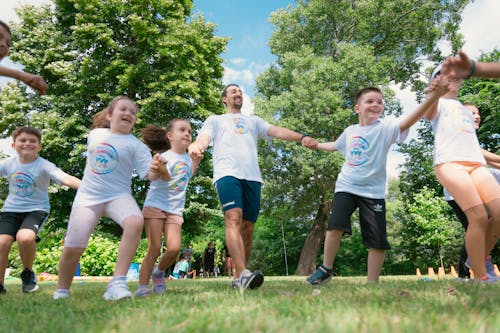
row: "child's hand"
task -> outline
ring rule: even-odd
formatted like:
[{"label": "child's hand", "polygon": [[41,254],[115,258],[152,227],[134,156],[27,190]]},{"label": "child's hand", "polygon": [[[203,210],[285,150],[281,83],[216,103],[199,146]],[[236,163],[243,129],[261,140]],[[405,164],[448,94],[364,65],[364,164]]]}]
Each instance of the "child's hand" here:
[{"label": "child's hand", "polygon": [[170,176],[166,167],[167,161],[166,159],[159,154],[155,154],[153,157],[150,167],[150,172],[159,175],[161,179],[167,180]]},{"label": "child's hand", "polygon": [[197,160],[201,160],[203,157],[203,156],[205,149],[201,144],[195,142],[191,144],[190,144],[188,148],[189,155],[193,161]]},{"label": "child's hand", "polygon": [[28,73],[24,73],[21,79],[24,83],[39,93],[39,94],[44,95],[48,87],[48,85],[45,81],[42,76]]},{"label": "child's hand", "polygon": [[449,79],[448,77],[443,75],[439,75],[431,82],[429,84],[426,90],[428,94],[429,93],[434,93],[438,96],[441,96],[448,92],[449,88]]},{"label": "child's hand", "polygon": [[308,137],[304,137],[301,142],[303,146],[312,150],[316,150],[318,146],[318,143],[316,139],[306,136]]}]

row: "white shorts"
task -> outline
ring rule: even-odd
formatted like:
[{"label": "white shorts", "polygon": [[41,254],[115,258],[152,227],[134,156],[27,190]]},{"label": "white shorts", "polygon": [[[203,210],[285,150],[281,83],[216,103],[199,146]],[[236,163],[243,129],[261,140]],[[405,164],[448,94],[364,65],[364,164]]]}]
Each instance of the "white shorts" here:
[{"label": "white shorts", "polygon": [[135,200],[132,196],[126,196],[105,203],[84,207],[73,207],[69,219],[68,228],[65,239],[65,247],[80,248],[86,248],[89,239],[100,218],[103,216],[109,217],[123,228],[123,222],[128,218],[132,216],[138,216],[142,218],[142,214],[140,209]]}]

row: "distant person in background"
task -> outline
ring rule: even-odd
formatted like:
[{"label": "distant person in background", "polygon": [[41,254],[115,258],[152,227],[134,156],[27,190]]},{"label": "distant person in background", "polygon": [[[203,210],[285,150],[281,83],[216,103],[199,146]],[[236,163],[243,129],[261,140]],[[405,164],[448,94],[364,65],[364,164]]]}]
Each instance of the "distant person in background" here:
[{"label": "distant person in background", "polygon": [[[44,95],[48,87],[48,86],[44,79],[39,75],[37,75],[18,70],[0,66],[0,76],[4,76],[12,78],[21,81],[40,94]],[[8,56],[10,50],[11,40],[11,32],[9,27],[4,21],[0,20],[0,62],[4,58]]]},{"label": "distant person in background", "polygon": [[234,267],[232,259],[228,248],[226,244],[225,244],[223,249],[222,256],[222,261],[224,265],[225,263],[226,275],[231,278],[233,277],[235,273],[234,271]]},{"label": "distant person in background", "polygon": [[202,263],[204,270],[204,275],[205,277],[209,277],[214,275],[215,263],[216,254],[216,250],[214,246],[212,241],[210,241],[207,247],[204,251],[202,257]]},{"label": "distant person in background", "polygon": [[185,247],[181,250],[181,255],[185,257],[186,258],[189,265],[189,269],[191,269],[192,260],[193,254],[193,250],[190,246],[190,242],[186,242],[186,243]]}]

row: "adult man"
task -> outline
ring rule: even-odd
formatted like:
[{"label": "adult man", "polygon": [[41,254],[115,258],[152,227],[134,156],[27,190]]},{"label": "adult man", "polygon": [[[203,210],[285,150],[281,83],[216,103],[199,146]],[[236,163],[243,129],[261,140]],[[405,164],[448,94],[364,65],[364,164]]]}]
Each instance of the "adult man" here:
[{"label": "adult man", "polygon": [[258,138],[277,138],[290,141],[296,141],[307,147],[316,144],[316,140],[310,137],[288,129],[271,125],[258,116],[241,114],[243,99],[242,91],[237,84],[230,84],[222,91],[222,100],[226,108],[226,114],[209,116],[203,125],[196,140],[190,145],[188,149],[191,156],[202,156],[209,144],[213,142],[213,164],[214,182],[224,213],[226,229],[226,242],[233,259],[236,273],[233,282],[233,287],[255,289],[262,285],[264,278],[259,270],[251,272],[247,267],[251,254],[254,225],[258,217],[260,206],[261,185],[263,181],[258,164],[257,145]]},{"label": "adult man", "polygon": [[[39,93],[44,95],[48,85],[41,76],[1,66],[0,65],[0,76],[5,76],[13,78],[21,81]],[[11,36],[11,32],[9,27],[4,21],[0,20],[0,61],[9,54],[10,48]]]}]

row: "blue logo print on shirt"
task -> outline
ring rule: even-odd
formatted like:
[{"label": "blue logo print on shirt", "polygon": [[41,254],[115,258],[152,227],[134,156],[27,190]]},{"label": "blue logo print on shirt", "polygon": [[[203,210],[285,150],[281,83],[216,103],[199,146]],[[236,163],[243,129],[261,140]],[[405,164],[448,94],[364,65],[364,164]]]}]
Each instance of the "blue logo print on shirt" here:
[{"label": "blue logo print on shirt", "polygon": [[22,197],[26,197],[31,196],[34,192],[36,187],[34,179],[29,175],[20,171],[12,173],[9,177],[10,191],[16,195]]},{"label": "blue logo print on shirt", "polygon": [[89,149],[89,154],[88,161],[90,166],[90,170],[94,173],[99,174],[106,174],[112,172],[116,167],[118,163],[118,153],[114,147],[107,143],[102,142],[95,145]]},{"label": "blue logo print on shirt", "polygon": [[353,136],[348,144],[348,150],[346,156],[347,163],[352,166],[359,166],[367,162],[369,158],[367,152],[369,148],[369,144],[367,140],[360,136]]}]

